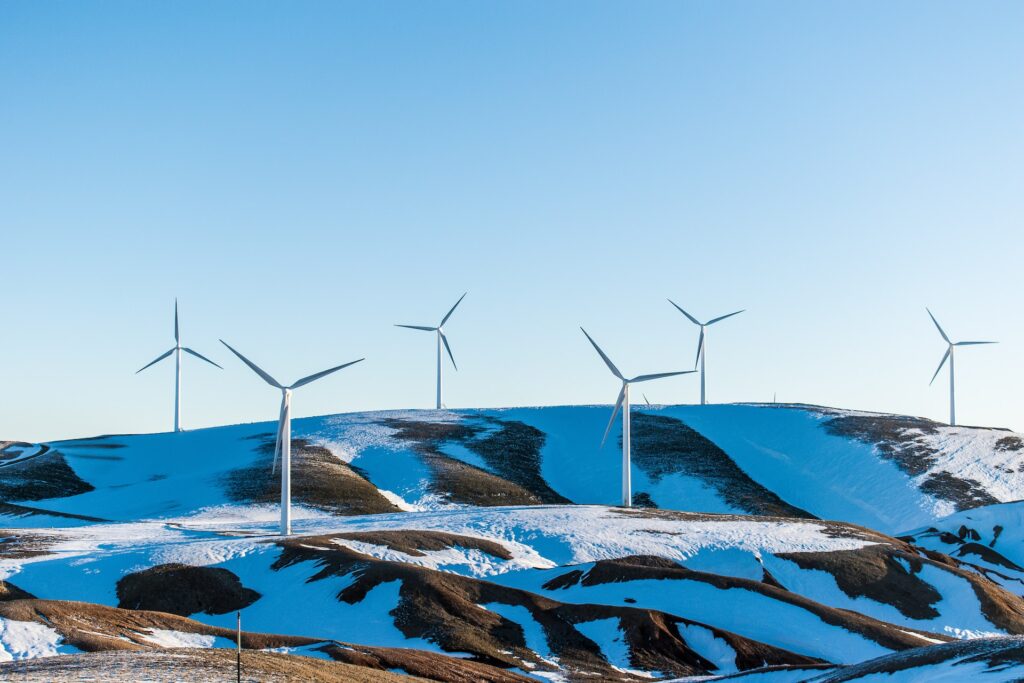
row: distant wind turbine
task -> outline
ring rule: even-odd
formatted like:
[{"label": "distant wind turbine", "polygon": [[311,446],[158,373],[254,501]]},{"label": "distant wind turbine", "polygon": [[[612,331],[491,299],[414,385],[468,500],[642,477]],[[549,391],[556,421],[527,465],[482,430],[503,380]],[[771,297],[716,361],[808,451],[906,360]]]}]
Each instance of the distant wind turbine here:
[{"label": "distant wind turbine", "polygon": [[442,394],[443,376],[443,357],[442,346],[446,351],[456,371],[457,367],[447,339],[443,331],[443,327],[468,292],[463,294],[442,319],[439,325],[435,327],[397,324],[396,326],[409,329],[432,332],[436,332],[437,348],[437,377],[436,400],[436,408],[439,410],[443,408]]},{"label": "distant wind turbine", "polygon": [[950,397],[950,416],[949,425],[956,426],[955,397],[954,348],[960,346],[991,344],[998,343],[993,341],[968,341],[952,342],[929,309],[925,308],[943,339],[947,344],[947,349],[938,367],[929,384],[931,385],[945,364],[948,358],[949,363]]},{"label": "distant wind turbine", "polygon": [[630,456],[631,428],[629,389],[631,384],[662,378],[693,373],[693,370],[643,375],[627,379],[617,368],[585,330],[581,327],[582,331],[610,370],[623,383],[612,414],[601,442],[602,449],[606,441],[615,418],[620,409],[623,411],[622,434],[622,506],[631,508],[631,465]]},{"label": "distant wind turbine", "polygon": [[180,341],[178,310],[177,300],[175,298],[174,330],[175,346],[138,370],[135,374],[139,374],[144,370],[175,353],[175,392],[174,415],[174,432],[181,432],[180,420],[181,406],[181,352],[183,351],[219,368],[224,369],[220,365],[189,348],[181,346]]},{"label": "distant wind turbine", "polygon": [[700,322],[683,309],[669,298],[669,302],[694,324],[700,327],[700,332],[697,353],[694,367],[696,368],[698,360],[700,364],[700,398],[701,405],[706,405],[706,392],[705,390],[706,378],[705,366],[706,362],[706,328],[716,323],[743,312],[745,309],[714,318],[704,323]]},{"label": "distant wind turbine", "polygon": [[280,535],[287,535],[291,534],[291,396],[293,390],[303,386],[363,360],[363,358],[328,369],[305,377],[288,386],[284,386],[221,339],[224,345],[268,384],[281,390],[282,398],[272,471],[276,472],[277,461],[280,456],[282,466],[281,479],[281,506]]}]

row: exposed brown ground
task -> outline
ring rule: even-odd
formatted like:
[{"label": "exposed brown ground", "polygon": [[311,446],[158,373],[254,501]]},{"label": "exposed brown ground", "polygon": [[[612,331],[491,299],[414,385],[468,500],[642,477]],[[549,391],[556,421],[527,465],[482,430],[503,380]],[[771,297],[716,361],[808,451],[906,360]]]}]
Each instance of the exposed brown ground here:
[{"label": "exposed brown ground", "polygon": [[466,447],[480,456],[492,471],[506,479],[523,487],[535,495],[545,504],[564,504],[572,502],[551,488],[541,475],[541,452],[547,436],[541,431],[520,421],[502,420],[491,417],[480,418],[497,428],[465,443]]},{"label": "exposed brown ground", "polygon": [[[553,490],[540,474],[541,452],[546,436],[540,431],[519,421],[505,421],[489,417],[480,417],[476,425],[465,419],[454,423],[439,423],[412,420],[388,419],[381,423],[396,430],[395,438],[408,441],[433,472],[432,491],[455,502],[482,506],[562,504],[571,502]],[[485,470],[446,455],[443,451],[445,442],[458,444],[479,455],[489,469]]]},{"label": "exposed brown ground", "polygon": [[59,451],[51,450],[45,454],[0,468],[0,501],[7,502],[31,501],[72,496],[91,491],[95,488],[77,476],[67,464],[64,457]]},{"label": "exposed brown ground", "polygon": [[[911,680],[898,674],[905,672],[913,676],[912,680],[921,681],[929,680],[927,667],[944,664],[942,680],[961,680],[950,677],[951,671],[949,667],[984,662],[989,668],[1000,672],[993,680],[1024,680],[1024,639],[1019,638],[993,638],[957,641],[877,658],[864,663],[845,667],[813,679],[816,683],[844,683],[871,677],[871,680],[880,680],[883,674],[895,680]],[[963,680],[970,680],[977,677],[977,668],[963,674]]]},{"label": "exposed brown ground", "polygon": [[11,583],[4,581],[0,581],[0,601],[5,601],[25,599],[32,599],[34,596]]},{"label": "exposed brown ground", "polygon": [[[877,544],[851,550],[820,552],[778,553],[778,557],[792,561],[803,569],[826,571],[834,577],[839,588],[850,597],[866,597],[877,602],[894,606],[904,615],[913,619],[923,620],[936,618],[941,614],[932,606],[942,600],[942,594],[931,585],[921,579],[918,574],[925,563],[932,563],[916,554],[900,550],[886,544]],[[909,570],[899,560],[909,564]]]},{"label": "exposed brown ground", "polygon": [[[312,445],[305,439],[292,439],[292,500],[340,515],[356,515],[395,512],[401,511],[353,468],[336,457],[325,448]],[[280,470],[275,475],[272,470],[274,443],[274,434],[265,434],[258,437],[261,441],[258,451],[262,457],[253,465],[231,471],[224,477],[223,482],[228,496],[236,502],[259,503],[274,503],[280,501]]]},{"label": "exposed brown ground", "polygon": [[[586,573],[577,570],[558,576],[544,585],[545,589],[554,590],[568,587],[577,583],[586,586],[651,579],[662,580],[690,580],[705,583],[721,590],[742,589],[757,593],[778,601],[800,607],[817,616],[823,621],[861,635],[891,650],[903,650],[921,646],[921,639],[907,632],[916,630],[897,626],[850,611],[830,607],[770,584],[739,577],[727,576],[692,570],[664,558],[648,556],[635,556],[612,560],[599,561]],[[915,631],[936,640],[950,640],[948,636],[936,635],[923,631]],[[802,662],[767,662],[771,663],[806,663]]]},{"label": "exposed brown ground", "polygon": [[[677,626],[694,622],[653,610],[614,606],[563,604],[546,597],[468,577],[400,563],[378,560],[332,543],[333,536],[294,538],[277,542],[283,551],[273,568],[278,569],[307,561],[319,570],[309,580],[314,581],[347,574],[352,581],[337,595],[340,602],[354,604],[362,601],[368,592],[382,583],[401,581],[399,606],[391,613],[396,627],[408,637],[430,639],[447,652],[471,652],[477,660],[501,666],[518,667],[531,662],[540,672],[552,668],[527,648],[522,627],[479,605],[495,603],[525,607],[544,631],[550,650],[569,671],[590,672],[597,677],[629,677],[610,667],[598,646],[577,631],[574,624],[596,619],[617,618],[625,634],[633,666],[680,676],[712,673],[715,667],[687,645]],[[804,664],[819,661],[709,627],[741,653],[740,665],[783,664]]]},{"label": "exposed brown ground", "polygon": [[410,530],[380,530],[378,531],[354,532],[338,534],[332,537],[383,546],[413,556],[424,556],[424,551],[437,551],[455,547],[479,550],[499,559],[509,560],[513,559],[512,553],[498,542],[486,539],[438,531]]},{"label": "exposed brown ground", "polygon": [[155,566],[145,570],[124,575],[117,583],[117,594],[120,608],[152,610],[184,616],[198,613],[223,614],[245,608],[261,597],[259,593],[243,586],[236,575],[227,569],[208,567],[198,567],[172,563]]},{"label": "exposed brown ground", "polygon": [[346,644],[345,646],[329,645],[322,649],[335,660],[364,667],[389,671],[399,669],[411,675],[451,683],[526,683],[535,680],[512,672],[467,659],[446,657],[420,650],[393,648],[375,648]]},{"label": "exposed brown ground", "polygon": [[[276,675],[294,675],[280,680],[349,680],[384,681],[393,679],[376,677],[375,669],[400,669],[418,673],[430,679],[447,683],[467,683],[471,681],[493,681],[497,683],[523,683],[528,680],[486,664],[424,651],[364,646],[326,642],[314,638],[246,632],[242,631],[243,663],[257,661],[265,654],[252,651],[270,648],[312,646],[341,661],[360,666],[358,671],[348,668],[332,669],[329,662],[323,663],[307,657],[287,657],[283,669],[275,669],[270,663],[278,654],[267,654],[267,671]],[[20,621],[32,621],[52,627],[64,638],[65,642],[86,652],[123,651],[142,656],[140,662],[152,657],[152,650],[162,650],[144,638],[153,629],[163,629],[235,639],[234,630],[210,626],[187,618],[161,612],[115,608],[90,603],[28,599],[0,602],[0,617]],[[228,658],[233,664],[234,651],[181,650],[199,657]],[[192,680],[186,667],[178,676],[154,680]],[[9,672],[19,670],[0,668],[0,680],[21,680],[6,678]],[[130,670],[132,658],[114,659]],[[174,661],[155,657],[156,662]],[[199,662],[197,673],[205,672]],[[153,671],[159,675],[162,664]],[[66,660],[66,656],[47,659]],[[123,680],[140,680],[132,677]]]},{"label": "exposed brown ground", "polygon": [[[0,663],[0,679],[13,682],[56,683],[87,681],[122,683],[141,681],[157,683],[179,683],[186,680],[195,683],[228,683],[236,680],[236,656],[233,650],[201,649],[190,648],[140,652],[100,652]],[[242,655],[242,681],[268,683],[400,683],[419,680],[396,674],[343,663],[275,653],[245,651]]]},{"label": "exposed brown ground", "polygon": [[[918,437],[937,433],[941,425],[933,421],[917,417],[885,415],[837,415],[823,423],[824,429],[831,434],[857,440],[875,446],[882,457],[891,461],[910,476],[918,476],[925,473],[935,464],[937,453],[933,447]],[[958,478],[946,472],[936,472],[929,475],[919,487],[925,492],[955,504],[957,509],[961,510],[999,502],[978,482],[969,478]],[[1014,446],[1019,437],[1010,436],[999,441],[1010,447]]]},{"label": "exposed brown ground", "polygon": [[726,502],[735,508],[752,514],[806,518],[815,518],[810,513],[787,503],[773,492],[754,481],[723,451],[709,440],[680,420],[666,416],[634,411],[631,416],[633,447],[632,454],[633,462],[655,482],[670,474],[681,473],[699,479],[712,489]]},{"label": "exposed brown ground", "polygon": [[454,502],[479,506],[532,505],[543,504],[541,498],[523,487],[485,470],[444,454],[441,448],[445,441],[464,442],[476,435],[480,429],[461,423],[435,423],[420,421],[389,419],[381,423],[396,430],[395,438],[410,441],[413,449],[430,469],[432,474],[431,491]]}]

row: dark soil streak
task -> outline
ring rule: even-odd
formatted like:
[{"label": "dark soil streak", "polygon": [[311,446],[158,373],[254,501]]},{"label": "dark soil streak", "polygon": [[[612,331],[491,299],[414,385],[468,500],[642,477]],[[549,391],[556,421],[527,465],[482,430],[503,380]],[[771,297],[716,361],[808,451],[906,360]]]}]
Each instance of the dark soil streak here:
[{"label": "dark soil streak", "polygon": [[[584,586],[645,580],[690,580],[702,582],[722,590],[743,589],[763,595],[772,599],[802,608],[819,617],[822,621],[861,635],[891,650],[904,650],[920,646],[922,640],[906,632],[914,629],[899,627],[853,612],[824,605],[803,596],[766,583],[738,577],[727,576],[692,570],[667,559],[653,556],[633,556],[614,560],[597,561],[593,567],[579,578],[579,583]],[[563,588],[568,586],[569,575],[563,575],[544,585],[545,589]],[[950,639],[945,636],[917,631],[937,640]]]},{"label": "dark soil streak", "polygon": [[723,451],[713,443],[678,419],[635,411],[631,415],[633,434],[632,461],[655,482],[671,474],[680,473],[697,478],[709,486],[730,506],[752,514],[806,518],[815,519],[813,514],[789,504],[774,493],[752,479]]},{"label": "dark soil streak", "polygon": [[424,551],[437,551],[456,547],[479,550],[499,559],[508,560],[514,559],[512,553],[499,543],[491,540],[438,531],[400,530],[382,530],[378,531],[354,532],[337,534],[335,538],[357,541],[387,547],[414,557],[425,556]]},{"label": "dark soil streak", "polygon": [[[573,625],[598,619],[617,618],[626,637],[632,666],[679,676],[713,673],[715,667],[690,648],[680,635],[678,625],[698,623],[653,610],[619,606],[563,604],[539,595],[473,578],[400,563],[377,560],[333,543],[333,535],[279,541],[282,553],[272,568],[279,569],[302,562],[312,562],[320,569],[309,581],[345,574],[354,580],[337,595],[340,601],[351,604],[359,603],[376,586],[393,581],[401,581],[399,606],[391,612],[396,627],[407,637],[431,639],[446,651],[472,652],[477,660],[505,667],[521,666],[523,661],[532,662],[540,672],[551,667],[527,648],[521,626],[479,606],[496,603],[525,607],[544,631],[550,649],[563,665],[574,671],[589,671],[599,678],[634,678],[610,667],[598,646],[580,633]],[[808,664],[820,661],[773,647],[701,623],[738,652],[737,665],[746,668],[768,664]]]},{"label": "dark soil streak", "polygon": [[[941,425],[933,421],[915,417],[884,415],[838,415],[824,422],[823,427],[827,433],[856,440],[875,447],[882,458],[891,461],[902,471],[912,477],[923,475],[936,464],[937,451],[920,436],[937,434]],[[967,478],[959,478],[947,472],[932,472],[920,485],[921,490],[937,498],[953,502],[958,511],[1000,502],[977,481]],[[1000,439],[996,444],[1005,443],[1009,450],[1020,438],[1012,436]]]},{"label": "dark soil streak", "polygon": [[67,463],[63,455],[58,451],[54,450],[37,457],[13,463],[0,469],[0,501],[7,502],[30,501],[74,496],[94,490],[93,486],[81,479]]},{"label": "dark soil streak", "polygon": [[[548,491],[533,492],[524,485],[446,455],[442,449],[445,442],[457,443],[477,452],[490,466],[503,458],[516,457],[522,458],[531,447],[537,447],[536,435],[530,434],[529,443],[523,443],[524,432],[516,428],[511,435],[501,436],[505,429],[483,436],[489,430],[465,422],[439,423],[409,420],[387,419],[381,423],[396,430],[395,438],[411,442],[413,449],[432,471],[431,491],[455,502],[479,506],[538,505],[548,502],[545,498],[555,495],[539,477],[539,450],[536,456],[537,470],[536,477],[530,476],[530,466],[517,463],[505,465],[498,469],[506,473],[518,472],[514,478],[536,488],[541,483]],[[569,502],[560,496],[558,502]],[[511,454],[504,449],[511,449]]]},{"label": "dark soil streak", "polygon": [[[399,508],[389,501],[366,479],[323,447],[313,446],[305,439],[292,439],[292,500],[340,515],[355,515],[400,512]],[[228,472],[221,480],[227,494],[234,502],[253,503],[274,503],[280,500],[280,471],[272,473],[274,435],[259,435],[263,440],[258,449],[260,456],[254,464]]]}]

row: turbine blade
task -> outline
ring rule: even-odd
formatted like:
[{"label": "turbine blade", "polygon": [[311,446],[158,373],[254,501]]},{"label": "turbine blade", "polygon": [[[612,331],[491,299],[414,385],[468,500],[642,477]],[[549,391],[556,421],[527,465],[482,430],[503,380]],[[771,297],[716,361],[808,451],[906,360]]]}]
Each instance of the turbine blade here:
[{"label": "turbine blade", "polygon": [[167,357],[171,355],[176,349],[173,348],[159,356],[155,359],[146,365],[139,369],[136,373],[137,374]]},{"label": "turbine blade", "polygon": [[451,360],[452,364],[456,371],[458,370],[457,365],[455,361],[450,347],[447,339],[444,334],[439,332],[439,334],[446,350]]},{"label": "turbine blade", "polygon": [[586,329],[580,328],[603,360],[614,375],[621,380],[625,381],[625,377],[621,373],[607,356],[585,330]]},{"label": "turbine blade", "polygon": [[454,311],[469,292],[465,292],[459,299],[448,312],[444,317],[438,327],[442,327],[448,320],[451,316]]},{"label": "turbine blade", "polygon": [[175,300],[175,340],[177,344],[180,340],[179,333],[178,308],[178,303],[176,298]]},{"label": "turbine blade", "polygon": [[697,371],[693,370],[690,370],[688,371],[679,371],[664,373],[658,373],[638,376],[628,380],[629,383],[634,383],[675,376],[686,374],[691,374]]},{"label": "turbine blade", "polygon": [[625,395],[625,383],[619,394],[611,417],[604,433],[601,443],[601,447],[603,448],[610,432],[612,426],[618,413],[622,407]]},{"label": "turbine blade", "polygon": [[699,326],[702,324],[692,316],[678,305],[670,299],[668,299],[669,303],[670,303],[685,316],[694,324]]},{"label": "turbine blade", "polygon": [[697,353],[695,358],[695,362],[694,367],[696,368],[700,358],[703,349],[705,336],[705,330],[702,325],[701,330],[699,337]]},{"label": "turbine blade", "polygon": [[947,349],[938,367],[930,381],[928,385],[931,385],[943,367],[950,355],[952,349],[948,348]]},{"label": "turbine blade", "polygon": [[721,316],[715,318],[707,322],[705,325],[711,325],[715,323],[736,315],[745,311],[745,309],[740,309],[742,310],[737,311]]},{"label": "turbine blade", "polygon": [[222,340],[220,340],[225,346],[265,381],[272,386],[277,388],[284,389],[285,387],[267,373],[245,357],[232,347]]},{"label": "turbine blade", "polygon": [[223,367],[218,364],[195,351],[187,347],[182,347],[182,350],[206,362],[219,368],[223,369]]},{"label": "turbine blade", "polygon": [[325,370],[303,378],[292,384],[288,389],[295,389],[310,383],[344,368],[348,367],[364,360],[364,357],[356,360]]},{"label": "turbine blade", "polygon": [[991,344],[995,344],[999,342],[993,341],[963,341],[952,344],[955,346],[978,345]]},{"label": "turbine blade", "polygon": [[948,343],[952,343],[949,338],[941,327],[936,319],[929,309],[925,308],[939,332],[943,339]]},{"label": "turbine blade", "polygon": [[642,393],[642,396],[647,406],[650,406],[651,404],[647,397],[645,393]]},{"label": "turbine blade", "polygon": [[410,329],[425,331],[436,331],[437,328],[424,326],[405,325],[397,324],[394,326]]}]

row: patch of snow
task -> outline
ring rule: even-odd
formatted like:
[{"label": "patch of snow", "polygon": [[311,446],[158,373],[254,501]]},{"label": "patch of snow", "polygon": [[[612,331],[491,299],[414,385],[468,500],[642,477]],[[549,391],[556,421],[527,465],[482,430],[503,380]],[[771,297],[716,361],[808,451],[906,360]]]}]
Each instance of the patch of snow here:
[{"label": "patch of snow", "polygon": [[12,620],[0,617],[0,661],[10,661],[77,653],[81,651],[76,648],[62,643],[63,639],[55,629],[44,624]]},{"label": "patch of snow", "polygon": [[572,624],[576,630],[598,645],[609,664],[618,671],[636,676],[654,679],[658,674],[654,672],[647,672],[631,668],[629,646],[618,618],[613,617]]},{"label": "patch of snow", "polygon": [[[174,630],[153,628],[139,634],[142,639],[157,646],[167,648],[213,648],[218,639],[216,636],[183,632]],[[230,639],[221,638],[220,640],[227,641],[229,645],[222,645],[222,647],[231,647]]]}]

